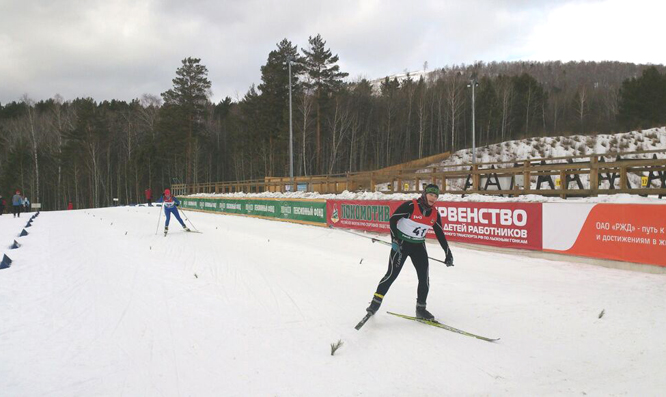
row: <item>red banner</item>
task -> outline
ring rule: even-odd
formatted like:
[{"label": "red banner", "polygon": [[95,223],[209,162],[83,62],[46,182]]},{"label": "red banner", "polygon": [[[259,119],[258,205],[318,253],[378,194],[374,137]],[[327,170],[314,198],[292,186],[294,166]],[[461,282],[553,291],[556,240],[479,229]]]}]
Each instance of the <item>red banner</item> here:
[{"label": "red banner", "polygon": [[[481,203],[459,202],[438,202],[435,206],[440,214],[447,240],[504,247],[541,250],[542,246],[542,236],[541,203]],[[378,201],[356,200],[327,200],[327,210],[328,224],[337,227],[389,233],[389,219],[397,207],[405,202],[384,200]],[[427,237],[434,238],[432,230]]]},{"label": "red banner", "polygon": [[562,215],[573,212],[566,204],[545,204],[548,208],[544,214],[545,227],[549,230],[544,249],[548,251],[584,256],[666,266],[666,205],[617,204],[594,204],[580,210],[575,218]]},{"label": "red banner", "polygon": [[389,219],[397,207],[405,201],[383,200],[327,200],[327,223],[335,227],[354,229],[369,231],[389,233]]},{"label": "red banner", "polygon": [[542,210],[541,203],[493,203],[485,202],[481,203],[467,202],[443,202],[435,204],[442,219],[443,228],[449,240],[468,243],[481,244],[503,247],[538,250],[542,250]]}]

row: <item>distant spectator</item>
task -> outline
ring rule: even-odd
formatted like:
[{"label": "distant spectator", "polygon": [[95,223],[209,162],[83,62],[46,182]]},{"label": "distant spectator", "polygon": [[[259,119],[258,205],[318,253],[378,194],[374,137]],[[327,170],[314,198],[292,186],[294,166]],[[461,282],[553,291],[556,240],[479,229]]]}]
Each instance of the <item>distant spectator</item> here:
[{"label": "distant spectator", "polygon": [[20,190],[17,190],[15,195],[12,198],[13,213],[14,217],[20,217],[21,209],[23,201],[23,199],[20,193]]},{"label": "distant spectator", "polygon": [[25,213],[26,212],[30,212],[31,208],[31,204],[30,200],[26,197],[24,195],[23,204]]},{"label": "distant spectator", "polygon": [[67,210],[73,210],[73,204],[70,200],[67,207]]},{"label": "distant spectator", "polygon": [[147,188],[144,193],[148,206],[152,206],[152,190],[149,188]]},{"label": "distant spectator", "polygon": [[6,205],[6,200],[2,197],[4,196],[0,195],[0,214],[1,216],[4,212]]}]

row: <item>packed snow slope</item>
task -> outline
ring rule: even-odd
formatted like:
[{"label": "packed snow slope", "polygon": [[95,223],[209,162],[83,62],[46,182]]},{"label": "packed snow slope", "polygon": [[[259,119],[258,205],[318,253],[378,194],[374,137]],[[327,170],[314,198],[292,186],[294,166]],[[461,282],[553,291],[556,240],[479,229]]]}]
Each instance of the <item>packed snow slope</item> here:
[{"label": "packed snow slope", "polygon": [[[160,208],[124,207],[91,210],[45,212],[35,219],[27,237],[17,238],[28,217],[0,217],[0,244],[14,261],[10,269],[0,270],[0,395],[9,396],[269,396],[616,395],[661,395],[666,388],[666,276],[480,251],[454,246],[455,268],[431,262],[428,307],[443,323],[502,340],[490,343],[386,314],[386,310],[409,314],[414,312],[417,279],[409,261],[385,298],[382,308],[359,332],[354,329],[387,267],[388,248],[338,230],[234,216],[185,212],[203,234],[185,233],[172,218],[170,235],[155,234]],[[429,255],[444,259],[439,246],[428,243]],[[341,340],[344,344],[332,357],[330,344]],[[7,249],[15,237],[23,246],[16,250]]]}]

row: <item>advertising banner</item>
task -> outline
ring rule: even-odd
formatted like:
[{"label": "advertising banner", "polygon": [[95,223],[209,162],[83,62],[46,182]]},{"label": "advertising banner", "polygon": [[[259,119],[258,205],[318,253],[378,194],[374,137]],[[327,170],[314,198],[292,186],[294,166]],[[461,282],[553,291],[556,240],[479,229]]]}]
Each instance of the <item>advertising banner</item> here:
[{"label": "advertising banner", "polygon": [[630,204],[587,204],[545,203],[543,211],[544,225],[544,251],[591,257],[666,266],[666,205]]},{"label": "advertising banner", "polygon": [[[633,204],[575,203],[438,202],[436,208],[440,215],[444,231],[449,241],[489,245],[498,247],[540,250],[557,253],[656,265],[666,267],[666,205]],[[266,218],[376,232],[389,234],[389,218],[404,201],[398,200],[299,200],[192,198],[181,198],[182,208]],[[431,230],[427,237],[436,238]]]},{"label": "advertising banner", "polygon": [[[434,205],[441,216],[443,228],[448,240],[462,242],[515,248],[541,250],[542,244],[541,203],[480,203],[458,202],[439,202]],[[389,218],[404,201],[384,200],[379,201],[363,200],[327,200],[328,224],[337,227],[379,232],[389,233]],[[426,237],[435,238],[434,232],[430,231]]]},{"label": "advertising banner", "polygon": [[404,201],[380,200],[327,200],[327,204],[328,224],[337,227],[377,232],[390,233],[389,226],[389,219],[395,210]]},{"label": "advertising banner", "polygon": [[542,203],[530,203],[450,202],[443,202],[435,204],[442,219],[442,224],[448,240],[469,243],[489,245],[503,247],[536,250],[542,250]]},{"label": "advertising banner", "polygon": [[306,200],[250,199],[225,199],[203,198],[192,198],[188,197],[181,199],[182,207],[186,209],[192,209],[230,214],[234,214],[294,221],[303,223],[326,224],[326,201]]}]

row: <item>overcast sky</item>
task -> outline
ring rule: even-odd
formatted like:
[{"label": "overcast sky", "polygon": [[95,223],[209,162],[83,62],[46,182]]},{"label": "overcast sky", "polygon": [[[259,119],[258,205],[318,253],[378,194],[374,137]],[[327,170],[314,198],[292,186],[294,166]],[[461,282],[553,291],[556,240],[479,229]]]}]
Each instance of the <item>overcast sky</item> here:
[{"label": "overcast sky", "polygon": [[266,62],[268,54],[285,37],[300,48],[307,46],[308,37],[321,34],[331,51],[340,56],[339,66],[353,78],[364,77],[372,79],[403,72],[421,70],[427,60],[429,69],[476,61],[553,60],[622,61],[640,63],[666,64],[664,21],[666,2],[659,0],[424,0],[410,1],[348,0],[341,1],[289,0],[190,0],[0,0],[0,103],[21,99],[24,94],[37,101],[59,94],[66,100],[82,97],[129,100],[148,94],[158,95],[170,88],[181,60],[189,56],[199,58],[208,69],[215,103],[225,97],[242,98],[250,86],[260,82],[260,67]]}]

